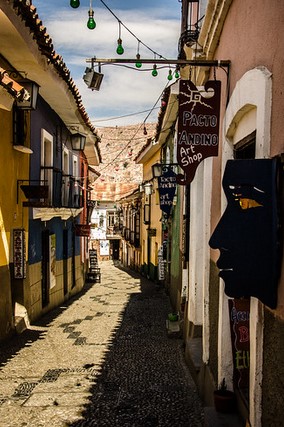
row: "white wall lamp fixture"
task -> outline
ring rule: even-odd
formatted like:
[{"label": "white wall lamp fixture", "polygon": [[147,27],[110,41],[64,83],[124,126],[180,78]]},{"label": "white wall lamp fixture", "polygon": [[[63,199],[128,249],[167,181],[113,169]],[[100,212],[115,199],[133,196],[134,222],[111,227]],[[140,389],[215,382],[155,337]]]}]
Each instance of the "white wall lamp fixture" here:
[{"label": "white wall lamp fixture", "polygon": [[85,69],[85,73],[83,77],[83,79],[86,84],[90,89],[99,91],[104,75],[100,72],[100,66],[99,68],[99,72],[96,72],[92,65],[92,68],[88,67]]},{"label": "white wall lamp fixture", "polygon": [[148,182],[149,183],[144,184],[144,187],[145,195],[151,195],[152,193],[152,184]]}]

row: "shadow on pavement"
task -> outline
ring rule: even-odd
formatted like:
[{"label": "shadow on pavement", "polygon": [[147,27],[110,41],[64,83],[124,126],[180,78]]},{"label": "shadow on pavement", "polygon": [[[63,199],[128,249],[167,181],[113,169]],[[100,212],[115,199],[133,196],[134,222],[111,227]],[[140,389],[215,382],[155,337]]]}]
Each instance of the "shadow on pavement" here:
[{"label": "shadow on pavement", "polygon": [[202,427],[203,419],[201,403],[193,381],[183,359],[182,340],[178,338],[171,338],[167,335],[165,320],[171,309],[169,300],[162,288],[142,277],[127,270],[128,274],[141,278],[141,292],[132,293],[125,309],[121,314],[121,323],[113,332],[112,340],[99,373],[93,376],[93,384],[90,390],[91,396],[82,413],[82,419],[67,425],[74,427],[100,426],[117,427]]}]

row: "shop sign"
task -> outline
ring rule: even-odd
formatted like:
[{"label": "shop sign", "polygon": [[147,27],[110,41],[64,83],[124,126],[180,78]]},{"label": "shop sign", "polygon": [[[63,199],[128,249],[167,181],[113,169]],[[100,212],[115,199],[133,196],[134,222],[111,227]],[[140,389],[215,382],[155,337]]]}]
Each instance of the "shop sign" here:
[{"label": "shop sign", "polygon": [[249,387],[249,377],[250,355],[250,339],[249,328],[250,306],[250,299],[230,299],[228,302],[229,306],[230,324],[231,336],[232,350],[234,371],[233,376],[234,386],[246,393]]},{"label": "shop sign", "polygon": [[89,224],[75,224],[75,232],[76,236],[87,237],[91,236],[90,235],[90,230],[91,228]]},{"label": "shop sign", "polygon": [[23,229],[14,229],[13,232],[13,254],[14,274],[14,278],[17,279],[22,279],[26,278],[26,251],[25,230]]},{"label": "shop sign", "polygon": [[50,259],[50,264],[49,262],[50,270],[50,289],[51,289],[56,286],[56,236],[57,235],[53,234],[49,236]]},{"label": "shop sign", "polygon": [[98,264],[97,254],[97,250],[93,249],[90,249],[89,252],[89,270],[90,272],[94,272],[95,271]]},{"label": "shop sign", "polygon": [[160,280],[164,280],[165,278],[165,262],[163,258],[163,248],[161,247],[158,252],[158,279]]},{"label": "shop sign", "polygon": [[173,200],[175,195],[176,189],[176,173],[169,167],[163,166],[163,171],[162,175],[158,179],[159,196],[160,204],[160,209],[164,212],[167,217],[169,216],[173,205]]},{"label": "shop sign", "polygon": [[101,240],[100,243],[100,255],[103,256],[109,256],[110,250],[110,245],[109,240]]},{"label": "shop sign", "polygon": [[189,184],[194,178],[196,170],[199,165],[205,158],[218,155],[219,137],[220,94],[221,92],[221,82],[217,80],[208,81],[202,89],[198,88],[189,80],[180,80],[179,101],[178,136],[177,143],[177,161],[179,165],[183,170],[184,174],[177,175],[177,183],[183,185]]}]

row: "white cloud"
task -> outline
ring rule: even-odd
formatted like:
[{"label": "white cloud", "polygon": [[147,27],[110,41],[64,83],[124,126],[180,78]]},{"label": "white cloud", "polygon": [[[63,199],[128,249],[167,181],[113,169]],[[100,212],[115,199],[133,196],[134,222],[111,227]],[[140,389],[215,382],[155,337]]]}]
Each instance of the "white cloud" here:
[{"label": "white cloud", "polygon": [[[151,71],[143,71],[131,70],[121,66],[108,65],[101,67],[104,78],[99,92],[88,89],[82,78],[87,64],[85,59],[95,56],[99,58],[112,58],[119,57],[116,53],[118,34],[118,21],[105,9],[99,8],[95,10],[95,20],[97,25],[94,30],[89,30],[86,26],[88,16],[86,7],[75,10],[69,9],[61,13],[58,9],[55,14],[49,14],[45,23],[48,32],[52,38],[57,52],[62,55],[81,94],[84,105],[91,119],[97,121],[102,118],[129,114],[152,108],[167,83],[168,68],[160,70],[157,77],[152,77]],[[180,19],[163,18],[169,15],[169,9],[154,8],[146,12],[142,10],[132,10],[114,11],[115,13],[136,37],[160,55],[170,59],[176,59],[180,24]],[[135,58],[138,46],[137,40],[126,30],[121,25],[121,36],[125,50],[123,58]],[[116,121],[105,122],[104,125],[121,125],[142,122],[148,113],[143,115],[133,116]],[[153,53],[140,44],[139,50],[141,57],[154,59]],[[151,69],[151,65],[143,65],[142,69]],[[152,119],[156,121],[157,109],[156,114]]]}]

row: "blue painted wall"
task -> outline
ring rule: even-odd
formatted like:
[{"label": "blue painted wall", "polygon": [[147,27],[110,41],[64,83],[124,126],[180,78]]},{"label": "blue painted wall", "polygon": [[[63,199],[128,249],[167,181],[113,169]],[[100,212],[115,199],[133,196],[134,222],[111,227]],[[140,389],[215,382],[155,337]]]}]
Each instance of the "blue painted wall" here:
[{"label": "blue painted wall", "polygon": [[[67,137],[68,131],[60,118],[40,96],[37,102],[37,109],[31,112],[31,119],[32,123],[31,130],[31,147],[33,151],[30,161],[30,180],[39,180],[41,169],[41,134],[43,129],[52,135],[54,139],[53,166],[59,170],[62,170],[62,146],[63,142],[69,148],[70,143]],[[47,230],[52,234],[56,234],[56,260],[63,260],[63,230],[68,229],[68,245],[67,254],[68,258],[72,256],[72,236],[74,232],[73,227],[73,218],[65,221],[58,217],[46,222],[37,219],[30,219],[29,224],[29,243],[28,254],[29,264],[39,263],[42,258],[42,231]],[[80,238],[75,236],[75,255],[80,255]]]}]

